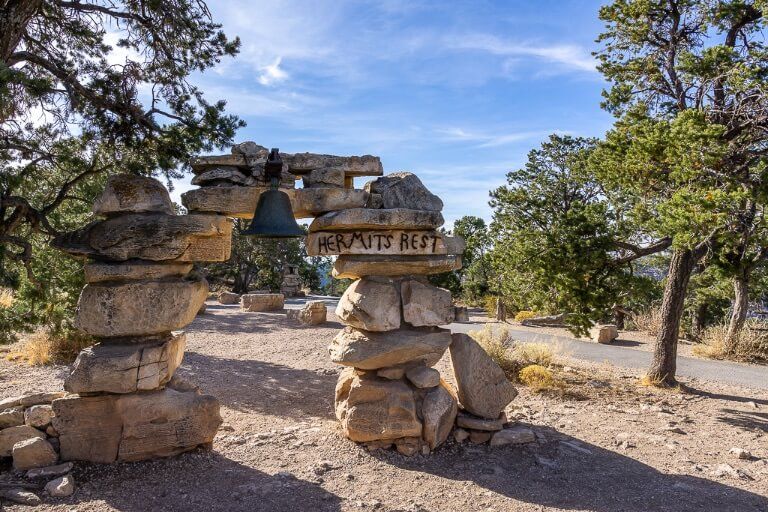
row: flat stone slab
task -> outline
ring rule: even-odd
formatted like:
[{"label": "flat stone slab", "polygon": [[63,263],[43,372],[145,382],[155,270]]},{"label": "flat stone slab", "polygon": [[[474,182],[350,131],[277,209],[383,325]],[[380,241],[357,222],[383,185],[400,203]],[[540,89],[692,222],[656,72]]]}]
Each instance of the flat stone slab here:
[{"label": "flat stone slab", "polygon": [[310,227],[309,232],[324,231],[395,229],[424,229],[431,230],[443,226],[444,220],[441,212],[408,209],[402,208],[385,209],[363,208],[348,209],[330,212],[314,219]]},{"label": "flat stone slab", "polygon": [[151,280],[173,277],[184,277],[192,270],[193,265],[189,263],[182,263],[168,262],[158,263],[139,260],[130,260],[123,263],[89,262],[84,265],[85,279],[87,283],[93,283],[109,281],[128,281]]},{"label": "flat stone slab", "polygon": [[135,461],[172,456],[211,443],[222,420],[219,413],[219,402],[212,396],[198,394],[194,391],[182,392],[169,388],[158,391],[137,394],[105,395],[86,397],[74,395],[56,400],[52,404],[56,415],[52,424],[59,433],[61,460],[66,461],[80,460],[100,463],[111,463],[117,461]]},{"label": "flat stone slab", "polygon": [[435,256],[393,256],[371,255],[340,255],[333,264],[332,276],[339,279],[344,278],[356,279],[366,276],[382,276],[393,277],[409,275],[423,275],[438,274],[460,269],[462,265],[462,256],[455,254],[448,254]]},{"label": "flat stone slab", "polygon": [[385,368],[409,362],[421,362],[430,367],[437,363],[451,342],[450,331],[445,329],[403,329],[385,332],[372,332],[346,327],[334,338],[329,348],[330,358],[334,363],[366,370]]},{"label": "flat stone slab", "polygon": [[121,284],[105,283],[88,283],[82,290],[75,317],[75,327],[91,335],[101,337],[140,336],[164,333],[179,330],[194,320],[197,313],[207,297],[208,285],[204,278],[193,280],[127,282]]},{"label": "flat stone slab", "polygon": [[358,255],[439,255],[448,254],[449,250],[445,235],[433,230],[428,231],[379,230],[375,231],[357,231],[331,232],[325,231],[309,233],[306,244],[308,255],[312,256],[353,254]]},{"label": "flat stone slab", "polygon": [[[290,154],[281,152],[280,156],[284,163],[284,169],[295,175],[301,175],[306,174],[315,169],[331,168],[343,170],[346,176],[381,176],[384,172],[379,157],[369,155],[357,156],[340,156],[309,153]],[[192,159],[190,163],[194,172],[198,174],[212,167],[225,166],[250,167],[266,159],[269,150],[246,155],[241,153],[211,156],[203,156]]]},{"label": "flat stone slab", "polygon": [[128,393],[158,389],[169,381],[182,361],[186,342],[186,335],[181,332],[170,336],[164,341],[152,343],[106,344],[101,343],[82,350],[74,363],[72,372],[64,381],[64,388],[71,393]]},{"label": "flat stone slab", "polygon": [[241,296],[240,301],[242,310],[252,312],[256,312],[282,310],[284,307],[284,294],[277,294],[271,293],[269,294],[246,294]]}]

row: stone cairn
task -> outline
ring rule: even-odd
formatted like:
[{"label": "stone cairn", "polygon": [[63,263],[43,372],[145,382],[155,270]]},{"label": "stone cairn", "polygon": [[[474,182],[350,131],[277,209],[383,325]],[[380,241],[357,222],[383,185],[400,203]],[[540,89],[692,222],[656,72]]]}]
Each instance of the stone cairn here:
[{"label": "stone cairn", "polygon": [[214,397],[201,394],[195,387],[173,376],[182,360],[186,342],[185,333],[178,331],[193,320],[208,296],[208,283],[192,269],[195,262],[227,260],[230,256],[232,223],[227,217],[213,214],[176,215],[167,190],[155,179],[124,174],[110,177],[103,192],[94,205],[93,213],[102,218],[79,230],[56,239],[53,245],[72,255],[88,259],[85,268],[86,284],[79,299],[74,326],[98,339],[97,344],[81,352],[64,384],[67,395],[52,402],[54,429],[59,433],[61,460],[83,460],[96,462],[133,461],[174,455],[212,442],[221,421],[218,402]]},{"label": "stone cairn", "polygon": [[[450,292],[431,285],[425,276],[460,269],[463,240],[441,234],[443,201],[427,190],[417,176],[407,172],[384,175],[380,159],[371,155],[347,157],[306,153],[280,155],[284,163],[282,186],[290,196],[296,218],[313,218],[306,242],[308,255],[338,256],[333,269],[334,277],[356,279],[341,299],[335,313],[346,326],[328,347],[333,361],[347,367],[341,374],[336,391],[336,414],[347,437],[375,448],[395,446],[402,454],[433,450],[446,439],[457,423],[456,440],[468,437],[473,441],[500,444],[531,441],[532,432],[513,428],[502,429],[507,425],[504,409],[517,393],[502,371],[471,337],[438,327],[452,322],[457,314],[465,321],[466,311],[453,308]],[[203,157],[193,161],[194,183],[202,187],[182,194],[182,203],[192,212],[212,213],[251,219],[259,196],[266,188],[262,172],[269,150],[250,141],[234,147],[230,155]],[[454,390],[433,367],[449,347],[458,390]],[[317,304],[291,315],[308,324],[325,317],[325,305]],[[361,189],[354,189],[354,177],[376,177]],[[290,187],[292,177],[303,177],[304,188],[294,189]]]}]

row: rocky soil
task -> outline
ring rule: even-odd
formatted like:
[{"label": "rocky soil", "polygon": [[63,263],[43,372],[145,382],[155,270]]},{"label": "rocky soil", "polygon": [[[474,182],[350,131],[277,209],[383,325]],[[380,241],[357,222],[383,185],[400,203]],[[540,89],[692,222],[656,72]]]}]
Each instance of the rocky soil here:
[{"label": "rocky soil", "polygon": [[[538,511],[543,510],[638,511],[768,511],[768,392],[697,381],[688,392],[663,392],[637,386],[637,375],[629,371],[564,360],[565,393],[534,394],[523,388],[507,410],[509,416],[534,429],[538,442],[521,446],[488,447],[450,441],[431,455],[406,457],[393,452],[370,452],[343,438],[333,414],[334,387],[341,368],[331,363],[325,348],[342,325],[335,322],[307,328],[281,314],[241,312],[239,306],[210,305],[188,328],[187,353],[178,373],[220,399],[224,423],[211,451],[195,451],[172,459],[111,465],[75,464],[76,489],[72,497],[53,499],[38,491],[45,503],[37,509],[69,511],[225,510],[274,511]],[[61,389],[66,367],[30,368],[2,360],[0,364],[0,396]],[[8,463],[0,465],[0,486],[14,476]],[[444,359],[436,367],[449,377],[450,365]],[[5,503],[6,511],[29,508]]]}]

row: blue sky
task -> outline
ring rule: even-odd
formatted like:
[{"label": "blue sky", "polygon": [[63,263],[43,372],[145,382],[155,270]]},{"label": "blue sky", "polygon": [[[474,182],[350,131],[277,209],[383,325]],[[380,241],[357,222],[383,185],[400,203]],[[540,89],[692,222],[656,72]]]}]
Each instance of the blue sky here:
[{"label": "blue sky", "polygon": [[[406,169],[419,175],[428,188],[443,198],[447,224],[464,215],[477,215],[489,220],[488,191],[505,182],[505,173],[524,164],[527,152],[553,132],[600,137],[612,124],[611,116],[598,108],[604,83],[590,55],[601,27],[596,13],[603,2],[566,0],[550,1],[426,1],[218,0],[208,5],[229,36],[240,35],[243,50],[237,58],[229,60],[195,80],[210,99],[226,99],[229,111],[242,117],[248,124],[237,136],[237,141],[250,140],[288,152],[306,151],[344,155],[373,154],[381,157],[386,173]],[[179,182],[174,197],[191,186]],[[356,186],[362,186],[365,180],[359,177]]]}]

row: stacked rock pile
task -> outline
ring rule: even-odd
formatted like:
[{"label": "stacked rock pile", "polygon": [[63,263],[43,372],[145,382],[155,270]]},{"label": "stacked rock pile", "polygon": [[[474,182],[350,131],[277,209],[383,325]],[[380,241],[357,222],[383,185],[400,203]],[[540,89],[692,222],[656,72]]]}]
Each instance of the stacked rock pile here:
[{"label": "stacked rock pile", "polygon": [[94,205],[93,212],[102,218],[79,230],[56,239],[53,245],[75,256],[88,258],[85,268],[86,284],[79,299],[75,321],[77,328],[97,338],[98,343],[80,353],[63,387],[71,394],[52,401],[53,428],[58,432],[62,459],[109,463],[117,460],[130,461],[172,455],[211,443],[221,421],[218,401],[173,376],[182,360],[186,341],[185,334],[177,331],[192,321],[208,295],[207,281],[193,270],[193,263],[200,261],[225,261],[230,256],[232,223],[225,216],[206,214],[176,215],[167,190],[156,179],[127,175],[110,177],[103,193]]}]

